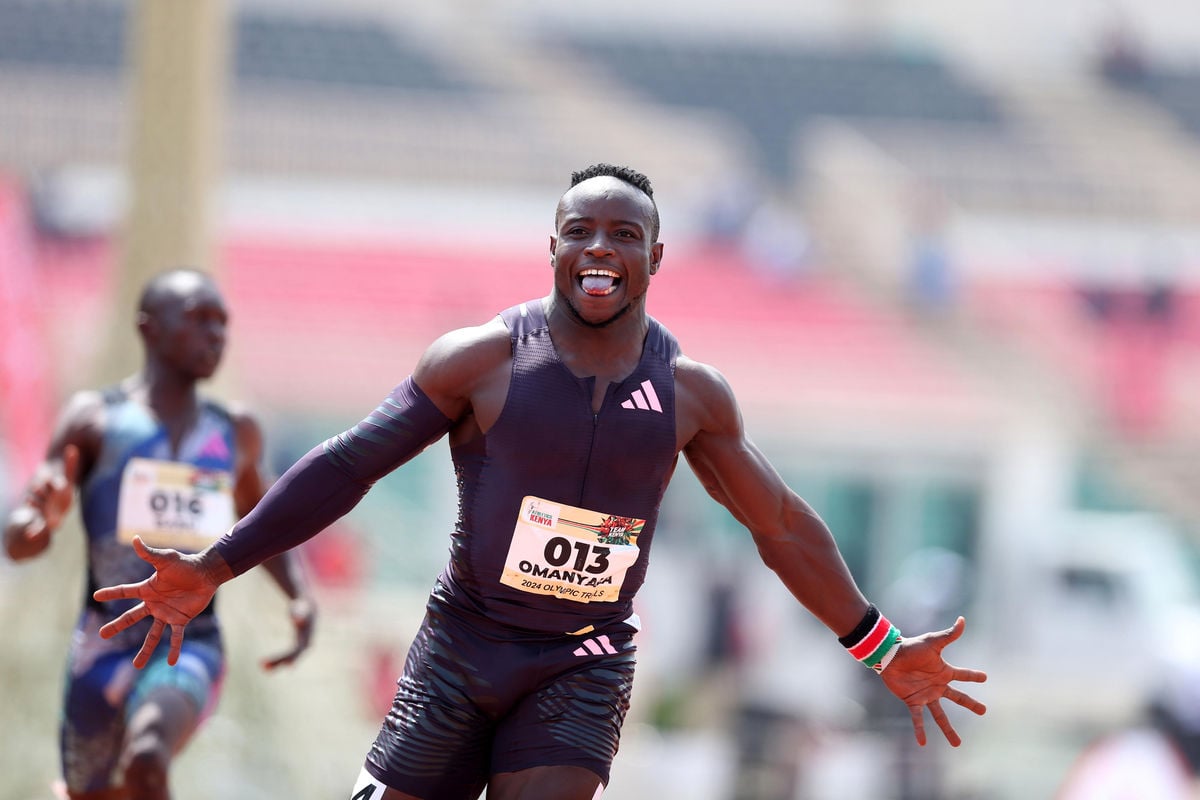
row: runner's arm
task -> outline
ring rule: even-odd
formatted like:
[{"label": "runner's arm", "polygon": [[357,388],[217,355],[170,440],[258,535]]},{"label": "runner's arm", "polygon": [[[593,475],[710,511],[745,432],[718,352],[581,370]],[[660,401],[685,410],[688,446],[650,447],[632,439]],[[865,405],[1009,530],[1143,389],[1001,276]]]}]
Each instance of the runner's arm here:
[{"label": "runner's arm", "polygon": [[101,418],[103,413],[103,402],[99,392],[87,391],[75,394],[60,414],[43,460],[36,469],[20,501],[10,512],[5,522],[3,534],[5,552],[15,561],[33,558],[46,550],[53,535],[70,509],[77,483],[87,476],[99,451]]},{"label": "runner's arm", "polygon": [[854,581],[830,531],[817,512],[789,488],[761,451],[748,439],[732,389],[716,369],[682,358],[677,369],[677,405],[682,423],[694,431],[682,450],[702,486],[750,531],[763,562],[775,572],[792,594],[812,613],[839,636],[849,633],[864,616],[869,604]]},{"label": "runner's arm", "polygon": [[258,504],[212,547],[235,576],[304,542],[350,511],[365,495],[373,483],[421,452],[450,428],[451,420],[444,416],[410,377],[400,384],[374,411],[352,428],[313,448],[277,480]]},{"label": "runner's arm", "polygon": [[[295,632],[293,645],[286,651],[263,661],[263,667],[269,670],[292,663],[309,647],[314,633],[317,605],[310,591],[306,573],[298,552],[289,550],[263,562],[262,567],[288,599],[287,614]],[[234,415],[238,460],[235,468],[234,491],[235,506],[239,519],[253,509],[263,497],[272,481],[264,465],[264,440],[261,426],[256,417],[246,411],[236,411]]]},{"label": "runner's arm", "polygon": [[[685,455],[705,489],[750,530],[762,558],[800,602],[841,638],[853,632],[864,618],[868,604],[849,571],[827,526],[812,508],[789,489],[768,461],[746,436],[732,390],[716,370],[682,358],[677,368],[677,419],[682,419]],[[986,711],[983,703],[950,685],[955,681],[984,682],[987,676],[981,671],[956,667],[943,660],[942,650],[961,636],[965,622],[961,616],[950,629],[897,639],[896,652],[881,676],[887,688],[908,706],[916,739],[923,746],[926,742],[923,715],[926,708],[952,747],[962,741],[939,702],[944,698],[980,715]]]}]

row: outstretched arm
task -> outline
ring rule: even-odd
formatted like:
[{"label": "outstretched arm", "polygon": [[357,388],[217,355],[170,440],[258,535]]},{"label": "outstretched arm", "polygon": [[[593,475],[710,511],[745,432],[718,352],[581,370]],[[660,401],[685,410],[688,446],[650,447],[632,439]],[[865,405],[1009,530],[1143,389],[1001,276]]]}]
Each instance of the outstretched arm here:
[{"label": "outstretched arm", "polygon": [[704,488],[750,530],[762,558],[800,602],[838,636],[857,658],[883,673],[886,686],[909,706],[918,743],[925,744],[922,710],[927,707],[950,743],[955,746],[961,742],[939,704],[943,697],[982,715],[984,705],[949,685],[953,681],[984,681],[985,673],[951,667],[941,658],[942,649],[962,635],[962,621],[947,631],[903,639],[889,624],[864,626],[871,608],[849,571],[829,529],[814,510],[790,489],[746,434],[735,398],[724,378],[712,368],[681,357],[677,366],[677,416],[683,452]]},{"label": "outstretched arm", "polygon": [[194,557],[137,544],[138,553],[155,567],[156,573],[140,583],[100,589],[93,595],[97,600],[136,599],[143,601],[100,630],[107,639],[148,616],[156,620],[134,664],[144,664],[168,625],[172,627],[169,662],[178,658],[184,627],[211,599],[218,585],[308,540],[348,512],[359,502],[376,480],[418,454],[447,430],[450,422],[408,378],[379,407],[355,427],[314,448],[283,474],[252,510],[218,541]]},{"label": "outstretched arm", "polygon": [[308,540],[352,510],[376,481],[420,453],[449,429],[450,422],[410,377],[397,386],[375,410],[354,427],[313,448],[279,478],[260,501],[232,530],[213,545],[236,576]]}]

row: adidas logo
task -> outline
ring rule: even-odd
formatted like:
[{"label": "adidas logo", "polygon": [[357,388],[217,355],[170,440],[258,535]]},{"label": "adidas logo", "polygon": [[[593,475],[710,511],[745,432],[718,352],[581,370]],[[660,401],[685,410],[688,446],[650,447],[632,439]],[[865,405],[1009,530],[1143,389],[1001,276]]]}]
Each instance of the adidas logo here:
[{"label": "adidas logo", "polygon": [[641,388],[634,391],[629,399],[622,402],[621,407],[627,409],[650,410],[659,413],[664,412],[651,382],[647,380],[641,383]]},{"label": "adidas logo", "polygon": [[618,652],[611,644],[607,635],[601,635],[596,637],[587,639],[583,641],[583,645],[573,651],[573,655],[580,656],[597,655],[608,654],[612,655]]},{"label": "adidas logo", "polygon": [[215,431],[206,442],[199,452],[197,457],[211,457],[220,459],[224,459],[230,457],[230,451],[221,435]]}]

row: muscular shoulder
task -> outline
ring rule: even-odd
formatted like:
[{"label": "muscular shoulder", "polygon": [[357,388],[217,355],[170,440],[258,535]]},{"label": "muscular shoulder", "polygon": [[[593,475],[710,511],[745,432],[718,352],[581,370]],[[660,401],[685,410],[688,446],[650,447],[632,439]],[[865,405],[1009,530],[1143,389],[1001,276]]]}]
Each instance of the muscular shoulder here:
[{"label": "muscular shoulder", "polygon": [[449,418],[457,418],[470,403],[470,399],[486,391],[489,387],[506,380],[512,356],[510,335],[502,320],[497,317],[482,325],[457,329],[441,336],[425,351],[413,373],[413,380]]},{"label": "muscular shoulder", "polygon": [[676,416],[681,445],[685,445],[701,431],[715,433],[736,431],[741,427],[740,413],[731,387],[721,372],[712,366],[681,355],[676,362]]},{"label": "muscular shoulder", "polygon": [[235,402],[227,402],[208,396],[202,397],[202,403],[208,412],[226,420],[233,432],[239,451],[248,450],[254,453],[261,449],[262,433],[262,426],[256,413],[246,406]]},{"label": "muscular shoulder", "polygon": [[90,389],[75,392],[68,399],[61,412],[61,423],[74,427],[95,426],[103,415],[105,405],[104,392]]},{"label": "muscular shoulder", "polygon": [[245,407],[235,405],[228,407],[229,416],[240,448],[248,443],[252,444],[257,443],[257,447],[261,449],[261,443],[263,436],[261,423],[257,414]]},{"label": "muscular shoulder", "polygon": [[68,445],[76,447],[80,453],[79,472],[80,477],[88,475],[100,453],[103,444],[106,421],[106,404],[103,392],[96,390],[84,390],[73,393],[59,412],[46,455],[47,460],[58,460]]},{"label": "muscular shoulder", "polygon": [[85,456],[91,451],[97,451],[103,438],[103,432],[106,421],[104,392],[97,390],[84,390],[73,393],[62,409],[57,426],[56,438],[61,439],[63,444],[73,444],[81,448]]}]

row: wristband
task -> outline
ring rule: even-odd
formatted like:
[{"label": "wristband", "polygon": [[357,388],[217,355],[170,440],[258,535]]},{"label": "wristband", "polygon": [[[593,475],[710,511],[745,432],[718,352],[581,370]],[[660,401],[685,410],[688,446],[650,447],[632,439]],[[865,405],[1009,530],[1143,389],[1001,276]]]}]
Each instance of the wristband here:
[{"label": "wristband", "polygon": [[888,666],[898,650],[901,640],[901,632],[871,604],[862,620],[848,635],[839,638],[839,642],[847,649],[851,656],[879,674]]}]

